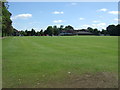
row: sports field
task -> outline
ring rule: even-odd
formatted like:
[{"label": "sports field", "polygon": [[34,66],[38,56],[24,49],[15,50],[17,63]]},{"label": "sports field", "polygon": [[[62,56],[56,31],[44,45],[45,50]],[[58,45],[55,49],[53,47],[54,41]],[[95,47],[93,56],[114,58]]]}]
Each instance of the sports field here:
[{"label": "sports field", "polygon": [[68,87],[117,87],[117,83],[118,79],[117,77],[118,69],[118,37],[112,36],[51,36],[28,36],[24,37],[7,37],[2,39],[2,47],[3,71],[3,87],[5,88],[9,87],[10,88],[22,88],[20,87],[26,88],[30,87],[31,88],[37,88],[37,87],[41,88]]}]

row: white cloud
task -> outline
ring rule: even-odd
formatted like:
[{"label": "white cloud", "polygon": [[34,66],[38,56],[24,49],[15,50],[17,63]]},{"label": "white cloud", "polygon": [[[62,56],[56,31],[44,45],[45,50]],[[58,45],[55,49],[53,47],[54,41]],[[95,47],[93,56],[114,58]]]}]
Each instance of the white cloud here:
[{"label": "white cloud", "polygon": [[97,23],[101,21],[94,20],[93,23]]},{"label": "white cloud", "polygon": [[95,25],[99,26],[103,26],[107,24],[105,23],[100,23]]},{"label": "white cloud", "polygon": [[81,26],[83,27],[81,28],[87,28],[91,26],[87,24],[86,24]]},{"label": "white cloud", "polygon": [[75,2],[71,3],[71,5],[77,5],[77,3],[73,3]]},{"label": "white cloud", "polygon": [[100,28],[105,29],[106,23],[99,23],[97,24],[92,24],[92,27],[95,28]]},{"label": "white cloud", "polygon": [[53,14],[64,14],[64,12],[62,11],[58,12],[60,11],[54,11]]},{"label": "white cloud", "polygon": [[120,21],[120,19],[116,18],[113,20],[118,21]]},{"label": "white cloud", "polygon": [[32,17],[32,14],[19,14],[10,18],[13,20],[14,19],[19,19],[17,18],[24,19]]},{"label": "white cloud", "polygon": [[120,12],[116,11],[110,11],[107,13],[111,14],[115,14],[114,15],[120,14]]},{"label": "white cloud", "polygon": [[97,23],[99,24],[95,24],[87,25],[89,24],[82,25],[81,29],[82,28],[88,29],[86,28],[90,27],[94,29],[95,28],[96,28],[100,30],[103,29],[107,28],[106,27],[106,23]]},{"label": "white cloud", "polygon": [[65,21],[61,20],[55,20],[52,22],[57,23],[61,23]]},{"label": "white cloud", "polygon": [[79,20],[84,20],[86,18],[79,18]]},{"label": "white cloud", "polygon": [[98,11],[106,12],[108,9],[104,8],[100,9]]}]

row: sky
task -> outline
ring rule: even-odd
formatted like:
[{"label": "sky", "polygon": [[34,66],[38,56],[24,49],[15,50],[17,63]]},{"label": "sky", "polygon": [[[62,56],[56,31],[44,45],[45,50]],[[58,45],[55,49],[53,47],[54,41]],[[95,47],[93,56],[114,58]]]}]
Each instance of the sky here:
[{"label": "sky", "polygon": [[12,24],[14,28],[15,28],[18,30],[31,30],[32,28],[36,30],[36,31],[40,31],[41,29],[45,30],[48,26],[52,26],[57,25],[58,27],[61,25],[65,26],[70,25],[74,27],[74,29],[78,30],[79,29],[86,29],[87,27],[98,28],[99,30],[106,29],[107,26],[111,24],[118,24],[119,19],[118,18],[118,3],[116,2],[9,2],[9,10],[12,14],[11,19],[13,22]]}]

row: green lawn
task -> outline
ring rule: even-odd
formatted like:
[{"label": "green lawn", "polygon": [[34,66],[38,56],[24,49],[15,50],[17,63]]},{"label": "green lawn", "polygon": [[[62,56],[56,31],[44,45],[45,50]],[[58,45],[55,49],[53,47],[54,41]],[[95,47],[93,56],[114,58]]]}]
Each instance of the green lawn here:
[{"label": "green lawn", "polygon": [[[46,36],[41,37],[39,36],[32,36],[30,37],[10,37],[4,38],[2,42],[3,48],[3,56],[2,54],[3,62],[3,87],[35,87],[35,86],[38,81],[44,83],[44,84],[51,81],[57,81],[61,82],[65,80],[66,79],[69,72],[71,72],[71,74],[77,75],[85,73],[109,72],[112,72],[117,73],[118,67],[118,37],[104,36],[60,36],[56,37],[56,36],[52,37]],[[42,86],[45,87],[47,86]]]}]

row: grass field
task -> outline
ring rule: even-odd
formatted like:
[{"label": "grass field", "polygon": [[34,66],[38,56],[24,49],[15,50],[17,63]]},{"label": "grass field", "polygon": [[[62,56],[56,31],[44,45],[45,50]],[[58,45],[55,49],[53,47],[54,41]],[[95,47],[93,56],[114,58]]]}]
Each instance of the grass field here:
[{"label": "grass field", "polygon": [[9,88],[18,87],[33,87],[31,88],[38,87],[55,87],[55,85],[51,86],[53,84],[57,83],[56,86],[60,84],[62,88],[62,83],[65,84],[70,80],[75,79],[72,77],[78,77],[76,76],[82,75],[86,73],[90,73],[95,75],[97,73],[105,72],[117,74],[118,68],[118,37],[104,36],[71,36],[55,37],[57,36],[51,37],[48,36],[44,37],[37,37],[34,36],[30,37],[10,37],[4,38],[2,42],[3,48],[3,87],[11,87]]}]

